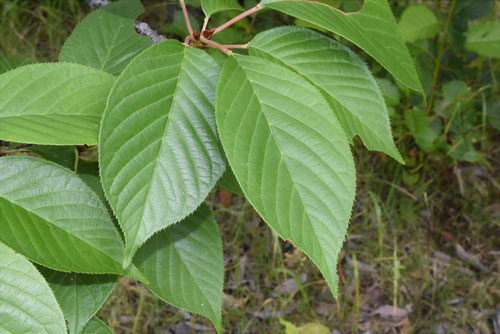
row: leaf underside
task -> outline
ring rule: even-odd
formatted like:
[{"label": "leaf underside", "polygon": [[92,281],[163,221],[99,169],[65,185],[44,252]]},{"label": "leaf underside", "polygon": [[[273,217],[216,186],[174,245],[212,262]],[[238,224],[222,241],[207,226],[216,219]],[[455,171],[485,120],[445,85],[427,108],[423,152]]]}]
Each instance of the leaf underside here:
[{"label": "leaf underside", "polygon": [[66,334],[66,328],[62,312],[49,286],[42,276],[30,262],[25,258],[0,242],[0,333],[31,333]]},{"label": "leaf underside", "polygon": [[318,2],[303,0],[264,0],[260,3],[266,7],[280,11],[311,23],[335,33],[343,37],[357,45],[373,57],[395,77],[409,87],[423,94],[423,90],[412,59],[401,37],[398,27],[387,0],[365,0],[364,5],[360,11],[351,13],[345,13],[334,7]]},{"label": "leaf underside", "polygon": [[204,316],[211,320],[219,333],[221,332],[221,316],[222,294],[224,278],[224,268],[221,236],[216,222],[209,208],[203,204],[195,213],[189,216],[184,220],[156,234],[144,244],[137,253],[133,261],[149,280],[148,288],[158,296],[170,304]]},{"label": "leaf underside", "polygon": [[216,106],[216,119],[222,143],[230,165],[246,197],[263,218],[282,238],[290,240],[296,246],[304,251],[316,264],[323,274],[333,293],[337,296],[337,279],[336,274],[337,258],[346,232],[354,198],[355,184],[355,169],[348,142],[343,130],[328,104],[317,89],[302,77],[283,66],[263,59],[250,56],[234,55],[228,59],[221,73],[217,89]]},{"label": "leaf underside", "polygon": [[0,228],[0,240],[18,252],[35,262],[56,270],[92,273],[122,273],[123,245],[119,234],[112,222],[104,205],[93,191],[73,172],[53,163],[30,157],[11,156],[0,158]]},{"label": "leaf underside", "polygon": [[106,196],[123,229],[126,241],[125,266],[129,264],[138,248],[154,233],[181,220],[196,209],[213,188],[225,169],[226,164],[216,132],[214,110],[215,88],[219,72],[218,65],[203,51],[185,46],[173,39],[154,45],[133,60],[120,76],[113,87],[101,125],[100,144],[100,155],[101,177]]},{"label": "leaf underside", "polygon": [[309,29],[294,27],[281,27],[258,34],[249,45],[250,54],[271,60],[289,67],[306,78],[322,92],[342,125],[349,139],[356,135],[360,136],[368,149],[385,152],[399,162],[404,163],[393,141],[386,104],[378,86],[367,67],[360,58],[344,46],[332,39]]},{"label": "leaf underside", "polygon": [[47,281],[52,289],[65,317],[70,334],[80,334],[94,315],[101,307],[115,286],[117,279],[117,275],[96,275],[69,273],[51,270],[41,266],[40,271]]},{"label": "leaf underside", "polygon": [[87,325],[82,332],[82,334],[113,334],[113,331],[108,327],[106,325],[103,321],[98,318],[94,316],[88,323]]},{"label": "leaf underside", "polygon": [[105,108],[107,96],[116,78],[106,73],[83,65],[64,63],[45,63],[24,66],[0,75],[0,139],[11,141],[27,143],[58,145],[92,145],[97,143],[100,119]]},{"label": "leaf underside", "polygon": [[59,60],[81,64],[88,65],[115,75],[120,73],[133,58],[151,45],[151,39],[147,37],[137,34],[134,29],[134,22],[136,17],[145,11],[139,0],[121,0],[102,7],[88,15],[73,31],[64,44],[59,55]]}]

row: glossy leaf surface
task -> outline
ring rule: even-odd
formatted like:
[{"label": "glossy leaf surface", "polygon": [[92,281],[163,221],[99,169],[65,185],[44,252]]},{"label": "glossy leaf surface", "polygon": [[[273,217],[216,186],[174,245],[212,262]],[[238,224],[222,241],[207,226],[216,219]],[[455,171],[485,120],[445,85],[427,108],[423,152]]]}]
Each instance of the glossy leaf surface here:
[{"label": "glossy leaf surface", "polygon": [[45,63],[24,66],[0,75],[0,139],[11,141],[40,144],[61,145],[71,145],[96,144],[98,140],[99,123],[106,104],[107,96],[115,80],[113,76],[101,71],[82,65],[66,63]]},{"label": "glossy leaf surface", "polygon": [[70,334],[81,334],[89,321],[101,307],[113,289],[117,280],[117,276],[113,275],[96,275],[69,273],[51,270],[47,268],[41,267],[40,270],[52,289],[63,312]]},{"label": "glossy leaf surface", "polygon": [[340,124],[326,101],[318,90],[304,78],[284,66],[259,58],[249,56],[233,55],[224,65],[217,89],[216,110],[217,125],[223,146],[231,167],[246,197],[263,218],[282,238],[287,239],[306,253],[319,267],[335,296],[337,295],[337,257],[343,242],[348,224],[355,193],[355,169],[347,138]]},{"label": "glossy leaf surface", "polygon": [[189,216],[184,220],[154,235],[137,253],[134,262],[149,280],[148,288],[165,301],[175,306],[204,316],[211,320],[218,332],[221,332],[221,316],[222,294],[224,278],[224,268],[221,236],[216,222],[209,208],[203,204],[195,213]]},{"label": "glossy leaf surface", "polygon": [[0,240],[33,261],[55,270],[94,273],[122,273],[123,245],[119,234],[112,222],[104,205],[93,191],[77,176],[71,171],[53,163],[35,158],[18,156],[0,157],[0,230]]},{"label": "glossy leaf surface", "polygon": [[121,0],[102,7],[87,16],[81,23],[77,25],[68,39],[66,40],[59,56],[59,60],[87,65],[114,74],[120,73],[131,60],[131,59],[151,45],[151,38],[137,34],[134,29],[134,22],[137,16],[145,11],[139,0]]},{"label": "glossy leaf surface", "polygon": [[250,54],[255,55],[272,60],[290,68],[302,75],[323,92],[349,138],[359,135],[368,149],[382,151],[388,154],[400,162],[404,162],[393,142],[387,108],[380,90],[365,63],[356,55],[347,48],[334,40],[314,31],[308,29],[295,27],[284,27],[266,31],[257,35],[249,45]]},{"label": "glossy leaf surface", "polygon": [[264,0],[260,3],[266,7],[278,10],[306,21],[333,32],[353,42],[373,57],[395,77],[411,88],[423,94],[423,90],[410,55],[403,41],[387,0],[365,0],[364,6],[359,12],[345,13],[334,7],[318,2],[302,0]]},{"label": "glossy leaf surface", "polygon": [[125,265],[129,264],[137,249],[154,233],[181,220],[196,209],[213,188],[225,169],[225,161],[216,132],[214,110],[215,88],[219,72],[218,66],[203,50],[187,47],[174,39],[156,44],[134,59],[121,75],[112,89],[102,124],[100,140],[100,158],[102,183],[109,202],[123,229],[126,241]]},{"label": "glossy leaf surface", "polygon": [[66,334],[66,328],[62,312],[53,294],[44,278],[28,260],[24,257],[0,242],[0,333],[31,333]]}]

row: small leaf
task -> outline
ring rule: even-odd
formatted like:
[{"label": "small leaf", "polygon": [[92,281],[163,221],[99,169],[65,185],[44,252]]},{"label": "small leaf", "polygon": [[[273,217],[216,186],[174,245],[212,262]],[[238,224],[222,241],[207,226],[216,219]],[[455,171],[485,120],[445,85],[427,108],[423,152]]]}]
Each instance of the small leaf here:
[{"label": "small leaf", "polygon": [[45,63],[24,66],[0,75],[0,139],[10,141],[40,144],[59,145],[80,145],[87,144],[91,145],[97,143],[100,119],[105,108],[107,96],[116,78],[106,73],[82,65],[66,63]]},{"label": "small leaf", "polygon": [[476,20],[486,16],[490,14],[493,8],[495,0],[483,0],[479,1],[475,0],[457,0],[456,3],[455,9],[453,14],[453,18],[459,17],[467,20]]},{"label": "small leaf", "polygon": [[207,18],[208,17],[209,17],[216,13],[223,11],[230,10],[245,10],[238,3],[236,0],[201,0],[201,4],[203,11]]},{"label": "small leaf", "polygon": [[323,274],[334,295],[338,294],[336,269],[338,255],[345,236],[354,199],[355,185],[355,169],[347,138],[340,124],[320,92],[305,79],[288,68],[260,58],[235,54],[227,60],[222,71],[217,88],[216,117],[220,137],[230,165],[246,197],[261,216],[282,238],[290,240],[313,260]]},{"label": "small leaf", "polygon": [[289,67],[306,78],[321,90],[341,123],[349,139],[356,135],[360,136],[368,149],[382,151],[388,154],[398,161],[404,162],[393,142],[387,109],[381,93],[373,77],[367,67],[361,59],[347,48],[334,40],[312,30],[294,27],[282,27],[258,34],[249,45],[250,54],[269,59]]},{"label": "small leaf", "polygon": [[471,25],[466,34],[466,39],[465,48],[470,51],[474,51],[483,56],[495,58],[500,58],[500,21],[485,21],[487,22],[482,22]]},{"label": "small leaf", "polygon": [[118,79],[111,92],[102,122],[100,141],[100,155],[101,177],[106,196],[124,231],[126,246],[125,267],[130,263],[137,249],[154,233],[181,220],[196,209],[213,188],[225,169],[226,164],[216,132],[214,110],[215,88],[220,68],[211,57],[201,50],[185,46],[177,41],[169,40],[154,45],[134,59]]},{"label": "small leaf", "polygon": [[441,29],[441,27],[433,11],[427,5],[413,5],[407,7],[404,11],[399,22],[399,26],[404,42],[414,42],[418,40],[425,39],[432,37],[439,33]]},{"label": "small leaf", "polygon": [[0,333],[31,333],[66,334],[66,328],[62,312],[53,294],[44,278],[28,260],[0,242]]},{"label": "small leaf", "polygon": [[398,105],[400,101],[401,96],[400,91],[396,84],[394,84],[391,80],[384,78],[376,78],[376,81],[378,85],[379,86],[385,101],[387,105],[393,107]]},{"label": "small leaf", "polygon": [[280,11],[311,23],[333,32],[353,42],[373,57],[395,77],[411,88],[423,94],[423,90],[410,55],[403,41],[387,0],[366,0],[361,10],[353,13],[345,13],[334,7],[314,1],[298,0],[262,0],[261,5]]},{"label": "small leaf", "polygon": [[4,73],[8,71],[27,64],[33,63],[34,62],[30,59],[14,57],[4,56],[0,56],[0,74]]},{"label": "small leaf", "polygon": [[145,285],[160,298],[175,306],[204,316],[211,320],[219,333],[221,332],[221,314],[222,294],[224,278],[224,267],[221,236],[216,222],[210,210],[206,205],[202,205],[196,212],[182,221],[154,235],[137,253],[134,262],[144,273],[150,283]]},{"label": "small leaf", "polygon": [[101,307],[113,289],[117,280],[117,276],[113,275],[95,275],[67,273],[51,270],[40,266],[40,270],[52,289],[65,317],[70,334],[80,334],[89,321]]},{"label": "small leaf", "polygon": [[60,61],[72,62],[91,66],[98,69],[103,70],[111,74],[119,74],[131,60],[142,51],[151,46],[151,39],[136,33],[134,27],[134,22],[137,16],[145,11],[139,0],[121,0],[102,7],[88,15],[73,31],[62,47],[59,57]]},{"label": "small leaf", "polygon": [[[187,28],[183,14],[181,10],[177,10],[174,14],[173,21],[162,26],[162,32],[170,33],[184,38],[186,36],[190,34]],[[200,30],[200,26],[198,21],[194,17],[190,16],[189,19],[193,30]]]},{"label": "small leaf", "polygon": [[103,321],[98,318],[94,316],[88,323],[87,325],[82,332],[82,334],[113,334],[113,332]]},{"label": "small leaf", "polygon": [[404,116],[405,122],[408,128],[414,137],[417,144],[423,150],[427,152],[431,152],[434,148],[434,142],[439,138],[439,133],[430,126],[430,122],[426,113],[424,110],[416,109],[409,111],[405,111]]},{"label": "small leaf", "polygon": [[0,240],[33,261],[55,270],[91,273],[122,273],[123,245],[119,234],[112,222],[104,205],[93,191],[71,171],[53,163],[39,159],[21,156],[0,157],[0,230]]},{"label": "small leaf", "polygon": [[223,188],[235,194],[242,196],[244,196],[243,192],[240,187],[236,178],[233,172],[229,166],[227,166],[226,170],[221,177],[218,182],[218,185]]}]

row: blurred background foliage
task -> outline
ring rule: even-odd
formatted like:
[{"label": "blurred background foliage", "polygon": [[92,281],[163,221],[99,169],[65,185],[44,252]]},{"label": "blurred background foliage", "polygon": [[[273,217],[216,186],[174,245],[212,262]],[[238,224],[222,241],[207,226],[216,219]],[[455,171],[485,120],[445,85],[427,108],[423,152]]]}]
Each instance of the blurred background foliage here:
[{"label": "blurred background foliage", "polygon": [[[500,69],[500,2],[496,0],[390,0],[403,37],[413,57],[426,93],[426,100],[395,81],[383,68],[355,46],[335,35],[330,36],[348,45],[365,59],[375,75],[389,107],[395,140],[407,163],[404,167],[381,153],[365,151],[360,140],[355,140],[354,151],[358,174],[358,191],[348,235],[339,261],[340,291],[339,300],[334,300],[319,272],[304,255],[272,232],[243,198],[222,188],[214,190],[207,200],[214,210],[223,235],[226,272],[224,302],[224,329],[232,333],[500,333],[500,163]],[[62,44],[72,30],[91,10],[83,0],[0,0],[0,72],[30,62],[55,61]],[[204,319],[170,307],[132,280],[122,278],[105,306],[98,314],[117,333],[188,333],[211,332],[212,328]],[[257,33],[275,26],[296,24],[323,31],[307,23],[279,13],[265,10],[234,25],[216,36],[215,41],[229,44],[246,43]],[[143,0],[146,12],[138,18],[167,37],[183,40],[187,33],[178,2]],[[0,154],[28,151],[71,167],[75,163],[74,147],[59,148],[1,143]],[[80,148],[80,167],[97,175],[96,148]],[[360,10],[363,0],[318,0],[348,12]],[[204,19],[199,0],[186,0],[194,26],[199,30]],[[214,27],[237,15],[238,11],[215,13],[208,26]],[[244,0],[239,3],[245,8],[256,6],[256,0]],[[209,52],[220,63],[226,56],[216,50]]]}]

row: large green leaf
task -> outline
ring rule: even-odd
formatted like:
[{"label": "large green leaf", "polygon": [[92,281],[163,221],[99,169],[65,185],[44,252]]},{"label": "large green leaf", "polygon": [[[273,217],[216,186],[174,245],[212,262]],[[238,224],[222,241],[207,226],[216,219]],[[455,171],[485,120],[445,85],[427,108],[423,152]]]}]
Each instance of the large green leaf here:
[{"label": "large green leaf", "polygon": [[217,89],[216,106],[216,118],[220,137],[230,165],[246,197],[263,218],[282,238],[287,239],[306,253],[319,267],[335,296],[338,292],[336,270],[337,258],[345,236],[353,203],[355,190],[355,169],[347,138],[340,124],[326,101],[318,90],[304,78],[283,66],[257,57],[234,55],[228,59],[221,73]]},{"label": "large green leaf", "polygon": [[399,26],[402,36],[405,42],[414,42],[418,40],[425,39],[432,37],[439,33],[441,29],[441,27],[433,11],[427,5],[412,5],[405,9],[400,19]]},{"label": "large green leaf", "polygon": [[221,332],[221,310],[224,275],[224,267],[221,236],[216,222],[210,210],[206,205],[202,205],[195,213],[189,216],[184,220],[154,235],[137,253],[134,262],[150,281],[146,286],[160,298],[173,305],[204,316],[211,320],[219,333]]},{"label": "large green leaf", "polygon": [[209,17],[216,13],[223,11],[230,10],[243,10],[243,8],[238,3],[236,0],[202,0],[201,3],[202,8],[204,13],[205,13],[206,17]]},{"label": "large green leaf", "polygon": [[32,333],[65,334],[66,328],[62,312],[49,286],[42,276],[28,260],[0,242],[0,333]]},{"label": "large green leaf", "polygon": [[102,183],[108,199],[123,229],[126,241],[125,267],[130,262],[137,249],[154,233],[181,220],[196,209],[213,188],[225,169],[226,164],[216,132],[214,110],[215,88],[220,69],[211,57],[201,50],[185,46],[177,41],[169,40],[153,46],[134,59],[119,77],[111,92],[106,110],[102,120],[100,140],[100,162]]},{"label": "large green leaf", "polygon": [[117,275],[96,275],[69,273],[51,270],[42,266],[40,270],[52,289],[63,312],[70,334],[77,334],[81,333],[89,321],[101,307],[115,286],[117,279]]},{"label": "large green leaf", "polygon": [[500,21],[485,21],[487,22],[482,22],[471,25],[466,34],[466,38],[465,49],[476,52],[479,54],[487,57],[500,58]]},{"label": "large green leaf", "polygon": [[321,34],[308,29],[295,27],[282,27],[258,34],[249,45],[250,54],[269,59],[289,67],[306,78],[321,90],[338,118],[349,138],[359,135],[368,149],[382,151],[388,154],[400,162],[404,162],[393,142],[387,108],[379,88],[367,67],[359,57],[338,42]]},{"label": "large green leaf", "polygon": [[106,73],[83,65],[64,63],[46,63],[23,66],[0,75],[0,139],[11,141],[41,144],[62,145],[70,145],[97,144],[98,136],[100,118],[105,108],[107,96],[116,78]]},{"label": "large green leaf", "polygon": [[331,31],[351,41],[367,52],[389,71],[395,77],[409,87],[424,94],[413,62],[400,34],[398,27],[390,8],[387,0],[365,0],[365,4],[359,12],[345,13],[338,9],[322,3],[303,0],[264,0],[260,3],[266,7],[281,11]]},{"label": "large green leaf", "polygon": [[33,261],[55,270],[94,273],[123,273],[122,264],[124,248],[119,234],[112,222],[104,205],[95,193],[73,172],[54,163],[39,159],[21,156],[0,157],[0,231],[0,240]]},{"label": "large green leaf", "polygon": [[107,327],[105,323],[98,318],[97,317],[93,317],[84,329],[82,333],[83,334],[113,334],[113,331],[108,327]]},{"label": "large green leaf", "polygon": [[151,45],[151,39],[137,34],[134,29],[134,22],[136,17],[145,11],[139,0],[122,0],[102,7],[87,16],[73,31],[61,50],[59,57],[59,61],[65,61],[88,65],[105,71],[112,74],[119,74],[131,60],[142,51]]}]

